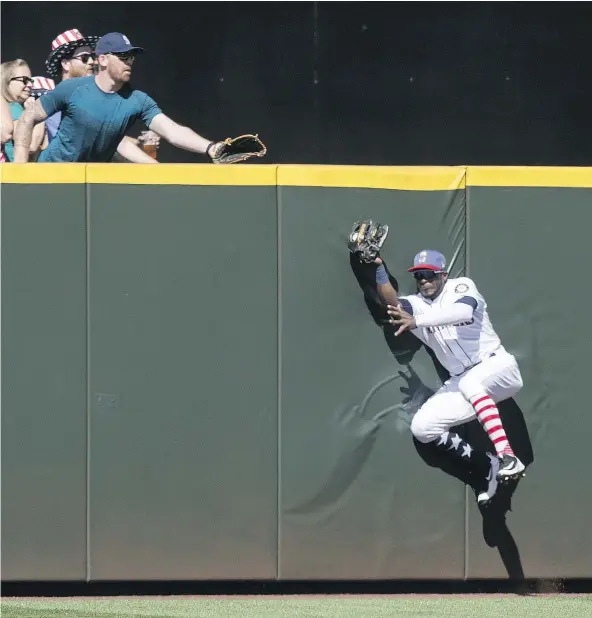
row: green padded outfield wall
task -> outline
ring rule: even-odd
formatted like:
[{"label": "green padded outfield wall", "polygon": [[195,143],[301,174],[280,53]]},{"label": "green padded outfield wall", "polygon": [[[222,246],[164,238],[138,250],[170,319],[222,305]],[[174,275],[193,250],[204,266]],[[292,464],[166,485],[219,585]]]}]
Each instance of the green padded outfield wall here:
[{"label": "green padded outfield wall", "polygon": [[[464,270],[464,168],[402,170],[395,168],[321,168],[314,173],[295,167],[279,167],[281,329],[281,460],[280,579],[462,578],[464,574],[464,486],[424,464],[415,453],[409,430],[410,418],[428,392],[436,390],[441,383],[430,357],[422,350],[395,358],[379,327],[373,322],[349,263],[346,240],[354,221],[369,217],[391,224],[391,235],[384,253],[387,264],[407,265],[424,244],[440,246],[449,256],[455,255],[454,271]],[[355,185],[348,188],[290,185],[344,183]],[[411,291],[411,276],[400,279],[401,289]],[[411,399],[405,392],[410,387],[416,391]]]},{"label": "green padded outfield wall", "polygon": [[[580,276],[592,253],[585,236],[592,220],[592,168],[396,168],[251,165],[211,166],[48,165],[2,165],[2,567],[4,580],[322,579],[590,577],[592,501],[587,486],[587,437],[592,427],[585,403],[590,341],[585,330],[590,293]],[[417,250],[430,246],[446,252],[454,275],[469,274],[484,294],[504,345],[519,358],[526,387],[500,410],[521,457],[533,464],[515,491],[501,491],[497,506],[484,515],[454,470],[445,470],[412,441],[409,428],[413,413],[446,377],[412,335],[396,339],[382,331],[374,287],[364,270],[351,261],[345,243],[353,221],[370,216],[392,226],[383,256],[402,293],[413,289],[406,269]],[[475,445],[488,445],[480,427],[474,422],[461,430]]]},{"label": "green padded outfield wall", "polygon": [[21,166],[12,177],[17,183],[1,183],[2,363],[2,579],[65,580],[84,579],[86,574],[86,473],[87,460],[86,367],[86,266],[84,167],[70,166],[57,180],[50,174],[35,174],[32,166]]},{"label": "green padded outfield wall", "polygon": [[[92,402],[90,451],[89,536],[92,579],[268,579],[276,576],[277,516],[277,232],[275,168],[257,170],[265,186],[204,186],[103,184],[110,179],[108,166],[89,169],[88,201],[90,238],[89,294],[90,390]],[[176,179],[199,184],[204,173],[231,181],[217,168],[187,166],[175,169]],[[248,168],[235,167],[240,176],[248,175]],[[157,170],[166,181],[165,166]]]},{"label": "green padded outfield wall", "polygon": [[[592,293],[585,274],[592,257],[589,231],[592,226],[592,168],[556,169],[469,168],[467,178],[469,270],[488,300],[493,321],[503,341],[518,357],[526,387],[515,397],[526,418],[535,461],[513,496],[509,525],[519,550],[525,574],[530,577],[592,577],[592,492],[589,480],[592,425],[589,402],[592,343],[588,328],[591,313]],[[505,568],[483,541],[481,518],[471,504],[469,533],[470,545],[469,575],[473,577],[504,577]]]}]

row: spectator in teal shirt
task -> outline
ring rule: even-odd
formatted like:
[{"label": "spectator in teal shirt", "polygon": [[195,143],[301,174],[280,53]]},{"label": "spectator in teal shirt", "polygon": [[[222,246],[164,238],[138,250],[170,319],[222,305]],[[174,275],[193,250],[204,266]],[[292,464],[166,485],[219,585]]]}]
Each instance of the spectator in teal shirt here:
[{"label": "spectator in teal shirt", "polygon": [[127,85],[117,92],[106,93],[97,84],[94,76],[73,79],[62,82],[52,91],[39,99],[46,114],[50,116],[58,111],[62,111],[62,119],[56,135],[39,159],[40,162],[56,162],[79,161],[109,162],[115,153],[126,131],[138,118],[149,126],[155,116],[162,113],[155,102],[147,94],[133,89]]},{"label": "spectator in teal shirt", "polygon": [[139,119],[150,129],[175,146],[195,153],[206,154],[213,158],[222,147],[222,142],[213,142],[202,137],[187,127],[181,126],[166,116],[148,94],[132,88],[130,84],[133,64],[143,49],[132,45],[128,38],[120,33],[109,33],[99,40],[95,49],[99,71],[96,76],[78,78],[62,82],[54,90],[37,100],[34,106],[24,114],[15,132],[15,162],[27,162],[28,150],[34,125],[58,111],[63,115],[57,134],[40,158],[41,162],[109,162],[117,151],[125,159],[135,162],[156,163],[156,161],[135,147],[127,140],[122,139],[128,129]]}]

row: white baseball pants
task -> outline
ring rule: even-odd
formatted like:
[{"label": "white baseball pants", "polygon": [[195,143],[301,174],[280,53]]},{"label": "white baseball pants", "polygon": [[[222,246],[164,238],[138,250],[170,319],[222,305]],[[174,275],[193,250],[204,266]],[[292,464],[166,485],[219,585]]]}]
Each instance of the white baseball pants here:
[{"label": "white baseball pants", "polygon": [[430,398],[422,406],[415,415],[411,424],[411,431],[418,440],[425,443],[435,440],[452,427],[470,421],[476,417],[475,410],[468,399],[484,390],[497,403],[513,396],[524,386],[516,358],[503,348],[460,376],[452,377]]}]

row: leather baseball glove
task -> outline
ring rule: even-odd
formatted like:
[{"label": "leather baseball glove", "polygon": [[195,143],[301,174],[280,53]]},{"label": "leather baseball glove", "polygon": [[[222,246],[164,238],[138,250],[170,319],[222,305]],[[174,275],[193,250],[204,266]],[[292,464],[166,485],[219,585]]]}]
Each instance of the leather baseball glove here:
[{"label": "leather baseball glove", "polygon": [[231,164],[247,160],[254,157],[262,157],[266,154],[267,149],[257,135],[247,134],[232,138],[228,138],[224,141],[212,144],[208,148],[208,153],[211,157],[213,162],[217,164]]},{"label": "leather baseball glove", "polygon": [[348,247],[350,252],[358,257],[361,263],[372,263],[379,254],[380,250],[386,239],[389,230],[388,225],[373,222],[372,220],[365,220],[354,224],[351,232],[348,238]]}]

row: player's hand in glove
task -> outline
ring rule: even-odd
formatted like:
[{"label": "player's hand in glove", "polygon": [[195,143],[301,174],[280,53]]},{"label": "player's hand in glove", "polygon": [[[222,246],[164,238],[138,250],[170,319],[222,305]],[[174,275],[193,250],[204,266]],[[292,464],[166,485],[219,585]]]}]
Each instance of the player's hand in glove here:
[{"label": "player's hand in glove", "polygon": [[210,144],[206,152],[215,164],[231,164],[247,160],[254,157],[263,157],[267,151],[266,147],[257,135],[246,134],[233,138],[228,138],[223,141]]},{"label": "player's hand in glove", "polygon": [[374,263],[377,265],[383,264],[379,257],[379,252],[385,241],[388,233],[388,225],[373,222],[372,220],[367,220],[355,223],[348,238],[348,246],[349,250],[352,254],[356,255],[361,263],[369,264]]}]

